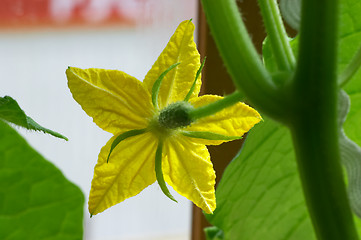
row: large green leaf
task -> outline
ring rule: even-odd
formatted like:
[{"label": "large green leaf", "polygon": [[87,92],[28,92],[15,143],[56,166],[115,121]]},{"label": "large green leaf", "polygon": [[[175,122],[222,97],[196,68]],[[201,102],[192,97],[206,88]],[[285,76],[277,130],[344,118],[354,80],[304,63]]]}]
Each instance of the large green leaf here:
[{"label": "large green leaf", "polygon": [[83,229],[82,225],[84,197],[79,188],[67,180],[59,170],[54,165],[47,161],[27,144],[27,143],[19,134],[6,123],[0,120],[0,239],[15,240],[39,240],[43,239],[52,240],[81,240]]},{"label": "large green leaf", "polygon": [[315,239],[309,217],[305,205],[297,170],[291,137],[287,128],[266,118],[263,123],[258,124],[249,135],[240,154],[233,160],[227,168],[217,189],[216,195],[217,207],[213,215],[207,215],[209,221],[224,231],[225,240],[274,239],[280,240],[285,239],[302,240],[306,239],[310,240]]},{"label": "large green leaf", "polygon": [[0,97],[0,119],[1,119],[16,125],[30,130],[41,131],[43,132],[65,140],[69,140],[67,138],[59,133],[56,132],[41,126],[31,118],[24,113],[26,112],[23,111],[15,100],[9,96],[4,96],[6,97]]}]

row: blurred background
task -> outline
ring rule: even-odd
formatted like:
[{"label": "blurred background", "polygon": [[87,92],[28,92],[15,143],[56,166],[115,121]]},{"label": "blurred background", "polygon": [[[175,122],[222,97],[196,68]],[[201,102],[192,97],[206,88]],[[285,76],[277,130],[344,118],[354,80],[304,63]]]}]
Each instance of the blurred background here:
[{"label": "blurred background", "polygon": [[[21,129],[17,129],[36,150],[60,169],[66,177],[81,188],[87,201],[94,167],[101,148],[112,135],[97,127],[73,99],[67,87],[65,71],[68,66],[87,68],[92,67],[121,70],[142,80],[157,58],[180,22],[192,18],[197,26],[197,0],[19,0],[0,0],[0,96],[8,95],[14,98],[27,114],[40,124],[63,134],[69,138],[68,142],[43,134],[31,132]],[[90,219],[86,206],[84,206],[84,239],[95,240],[108,240],[123,239],[127,240],[156,239],[178,240],[190,239],[191,231],[191,203],[171,190],[178,202],[174,203],[164,196],[157,184],[153,184],[138,195],[121,203]]]}]

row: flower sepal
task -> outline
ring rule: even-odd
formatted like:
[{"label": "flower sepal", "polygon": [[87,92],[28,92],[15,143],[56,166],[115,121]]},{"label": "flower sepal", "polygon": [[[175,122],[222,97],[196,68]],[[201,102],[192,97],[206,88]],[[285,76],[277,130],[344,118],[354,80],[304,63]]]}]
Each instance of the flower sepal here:
[{"label": "flower sepal", "polygon": [[158,143],[158,144],[155,157],[155,168],[156,178],[159,185],[162,191],[167,197],[175,202],[177,202],[177,201],[171,194],[168,189],[165,181],[163,176],[162,165],[162,159],[163,145],[163,141],[160,139]]}]

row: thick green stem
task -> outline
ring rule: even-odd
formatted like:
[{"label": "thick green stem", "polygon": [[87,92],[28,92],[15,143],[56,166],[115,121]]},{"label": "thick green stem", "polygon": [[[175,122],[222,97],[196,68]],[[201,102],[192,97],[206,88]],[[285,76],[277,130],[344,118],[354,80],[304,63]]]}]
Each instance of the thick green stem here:
[{"label": "thick green stem", "polygon": [[279,70],[284,71],[290,71],[294,69],[295,63],[295,58],[292,50],[289,43],[287,34],[284,27],[278,6],[277,0],[258,0],[261,11],[268,36],[272,47],[272,51],[276,59]]},{"label": "thick green stem", "polygon": [[223,109],[233,105],[242,100],[242,96],[238,91],[226,96],[222,99],[209,104],[195,109],[191,110],[188,114],[192,120],[193,121],[198,119],[204,117],[214,114],[222,110]]},{"label": "thick green stem", "polygon": [[294,80],[292,87],[294,111],[290,113],[291,117],[290,125],[293,136],[299,171],[306,201],[317,237],[323,240],[345,240],[358,239],[348,201],[340,161],[337,125],[337,94],[338,90],[336,72],[337,40],[338,0],[303,0],[298,63]]},{"label": "thick green stem", "polygon": [[287,110],[284,98],[273,82],[271,76],[264,67],[259,55],[255,49],[240,15],[238,8],[234,0],[202,0],[203,8],[207,18],[208,23],[218,48],[225,64],[236,86],[257,109],[276,119],[282,119]]}]

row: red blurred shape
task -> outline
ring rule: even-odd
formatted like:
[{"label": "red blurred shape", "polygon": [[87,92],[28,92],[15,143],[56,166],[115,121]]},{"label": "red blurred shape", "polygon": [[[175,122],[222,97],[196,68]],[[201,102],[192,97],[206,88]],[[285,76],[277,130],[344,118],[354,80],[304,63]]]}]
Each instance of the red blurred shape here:
[{"label": "red blurred shape", "polygon": [[[134,2],[140,5],[129,11],[123,7],[129,5],[129,0],[0,0],[0,28],[11,28],[49,26],[53,27],[57,26],[92,25],[117,24],[132,24],[136,22],[137,17],[141,16],[142,8],[139,0]],[[137,11],[133,12],[135,8]]]}]

